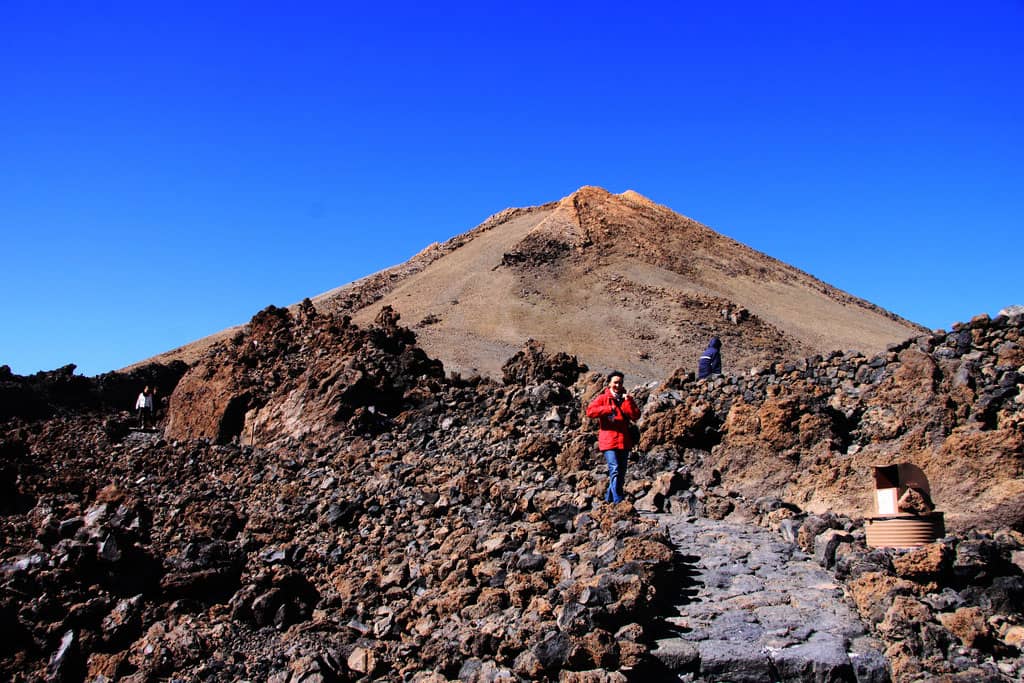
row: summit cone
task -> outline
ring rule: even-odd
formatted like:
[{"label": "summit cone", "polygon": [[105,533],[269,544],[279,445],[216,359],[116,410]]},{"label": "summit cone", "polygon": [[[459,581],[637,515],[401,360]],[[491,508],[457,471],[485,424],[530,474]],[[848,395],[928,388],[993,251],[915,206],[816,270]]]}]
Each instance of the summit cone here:
[{"label": "summit cone", "polygon": [[[390,305],[416,333],[419,345],[431,356],[442,360],[447,371],[500,378],[502,364],[530,338],[551,349],[576,355],[594,370],[621,369],[634,383],[663,379],[679,368],[696,367],[697,358],[711,336],[721,337],[727,372],[742,372],[774,362],[851,349],[871,354],[925,331],[922,327],[725,236],[631,190],[618,194],[587,185],[561,200],[536,207],[505,209],[468,232],[429,246],[408,261],[311,298],[318,310],[349,314],[357,325],[369,325],[383,306]],[[163,361],[179,358],[187,361],[227,331],[153,359]]]}]

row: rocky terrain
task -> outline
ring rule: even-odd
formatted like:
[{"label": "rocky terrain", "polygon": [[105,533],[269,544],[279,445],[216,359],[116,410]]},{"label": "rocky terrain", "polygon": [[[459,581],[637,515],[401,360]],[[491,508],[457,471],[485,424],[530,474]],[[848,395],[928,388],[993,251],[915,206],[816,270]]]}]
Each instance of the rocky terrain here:
[{"label": "rocky terrain", "polygon": [[[1023,674],[1024,530],[1021,496],[1022,317],[978,318],[951,330],[913,337],[876,356],[836,353],[762,365],[746,373],[697,382],[686,369],[633,390],[644,411],[642,442],[627,481],[628,504],[603,505],[604,472],[583,407],[604,381],[570,354],[531,341],[502,365],[501,380],[452,374],[422,350],[393,308],[383,307],[368,326],[305,303],[292,310],[269,307],[190,365],[147,365],[127,374],[80,378],[69,368],[22,378],[0,370],[0,465],[3,469],[0,577],[0,676],[10,680],[166,681],[549,680],[581,681],[762,679],[765,671],[781,680],[1015,681]],[[862,517],[870,512],[873,465],[916,463],[931,479],[933,500],[946,515],[949,536],[910,552],[865,547]],[[164,397],[160,431],[132,431],[133,417],[122,410],[145,382]],[[782,578],[788,566],[810,560],[837,583],[813,599]],[[751,653],[752,634],[764,640],[761,658]]]}]

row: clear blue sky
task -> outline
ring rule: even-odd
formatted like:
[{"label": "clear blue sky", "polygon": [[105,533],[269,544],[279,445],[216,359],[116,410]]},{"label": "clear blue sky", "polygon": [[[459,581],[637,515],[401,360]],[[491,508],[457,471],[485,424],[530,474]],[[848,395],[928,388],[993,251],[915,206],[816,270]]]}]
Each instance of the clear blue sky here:
[{"label": "clear blue sky", "polygon": [[357,3],[179,2],[175,3],[0,0],[0,227],[2,233],[0,361],[22,375],[75,362],[84,375],[109,371],[242,322],[268,304],[287,305],[405,260],[427,245],[469,230],[495,211],[557,200],[584,185],[639,192],[746,244],[933,329],[1024,301],[1020,262],[1024,241],[1024,1],[646,2]]}]

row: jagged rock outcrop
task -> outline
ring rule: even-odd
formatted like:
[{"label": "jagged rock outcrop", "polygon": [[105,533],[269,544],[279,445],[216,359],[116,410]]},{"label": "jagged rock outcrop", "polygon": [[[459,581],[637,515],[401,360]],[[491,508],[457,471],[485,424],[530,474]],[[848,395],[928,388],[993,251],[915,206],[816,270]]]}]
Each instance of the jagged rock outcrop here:
[{"label": "jagged rock outcrop", "polygon": [[389,307],[382,310],[374,326],[365,331],[353,326],[347,317],[317,315],[308,299],[296,317],[283,308],[269,307],[255,316],[245,332],[216,347],[183,377],[171,398],[166,434],[170,438],[208,438],[222,444],[238,438],[245,443],[267,443],[290,437],[299,440],[309,435],[328,439],[349,422],[367,428],[397,413],[406,392],[424,380],[443,378],[443,367],[414,346],[412,333],[397,325],[398,317]]}]

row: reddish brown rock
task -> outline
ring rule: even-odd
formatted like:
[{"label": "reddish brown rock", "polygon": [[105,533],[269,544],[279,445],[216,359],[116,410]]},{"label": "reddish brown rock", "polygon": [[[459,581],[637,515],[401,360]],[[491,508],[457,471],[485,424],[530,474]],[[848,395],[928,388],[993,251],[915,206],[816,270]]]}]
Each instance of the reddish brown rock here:
[{"label": "reddish brown rock", "polygon": [[945,628],[957,637],[964,646],[974,648],[987,649],[991,640],[991,634],[983,614],[979,608],[973,607],[964,607],[950,613],[944,613],[937,616],[939,620]]},{"label": "reddish brown rock", "polygon": [[851,596],[861,616],[869,623],[877,624],[885,618],[888,609],[898,597],[911,596],[916,594],[918,589],[914,584],[905,580],[878,572],[867,572],[858,577],[849,584]]},{"label": "reddish brown rock", "polygon": [[940,579],[949,572],[954,554],[952,549],[946,543],[932,543],[893,558],[893,566],[898,577],[922,583]]},{"label": "reddish brown rock", "polygon": [[932,615],[931,611],[925,604],[914,598],[904,595],[894,595],[882,621],[878,623],[878,630],[891,639],[904,640],[918,634],[919,624],[928,622]]}]

